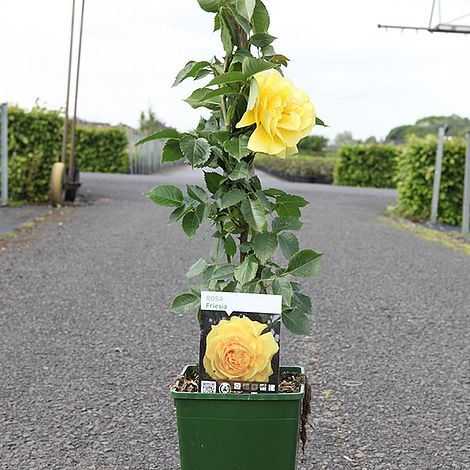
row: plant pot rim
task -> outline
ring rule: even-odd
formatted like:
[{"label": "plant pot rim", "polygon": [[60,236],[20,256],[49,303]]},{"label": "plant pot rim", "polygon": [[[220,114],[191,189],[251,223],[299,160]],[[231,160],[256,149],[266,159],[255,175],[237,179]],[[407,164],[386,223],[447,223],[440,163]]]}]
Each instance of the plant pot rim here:
[{"label": "plant pot rim", "polygon": [[[225,394],[219,393],[184,392],[182,392],[172,389],[172,398],[177,399],[202,400],[227,400],[262,401],[279,401],[302,400],[304,396],[305,390],[304,384],[301,384],[301,388],[300,392],[294,393],[246,393],[242,394],[232,393]],[[280,366],[280,373],[288,371],[304,374],[304,368],[301,366]],[[198,366],[196,365],[186,365],[182,370],[181,375],[185,375],[188,370],[197,370]]]}]

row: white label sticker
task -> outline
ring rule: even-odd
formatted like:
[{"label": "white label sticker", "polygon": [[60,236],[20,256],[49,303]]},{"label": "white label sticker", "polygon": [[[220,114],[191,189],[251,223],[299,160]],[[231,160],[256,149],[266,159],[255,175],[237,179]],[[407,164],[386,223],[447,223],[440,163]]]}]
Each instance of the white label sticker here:
[{"label": "white label sticker", "polygon": [[234,311],[258,313],[262,313],[281,314],[282,310],[282,296],[278,295],[262,294],[231,293],[225,292],[221,292],[201,291],[201,310],[207,310],[226,311],[229,316]]}]

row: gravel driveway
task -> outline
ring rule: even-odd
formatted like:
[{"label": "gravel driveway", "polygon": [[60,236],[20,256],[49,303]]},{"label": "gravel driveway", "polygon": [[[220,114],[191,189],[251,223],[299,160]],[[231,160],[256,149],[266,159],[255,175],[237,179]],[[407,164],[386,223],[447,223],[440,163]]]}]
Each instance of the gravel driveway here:
[{"label": "gravel driveway", "polygon": [[[178,470],[176,423],[168,385],[184,363],[197,361],[198,331],[195,318],[169,314],[167,307],[173,296],[186,289],[185,269],[206,252],[212,241],[201,236],[189,243],[179,227],[164,225],[169,211],[151,204],[140,194],[159,182],[182,184],[198,181],[199,175],[182,168],[155,176],[83,175],[83,190],[94,203],[67,210],[63,220],[43,223],[28,235],[29,240],[0,252],[0,469],[39,469],[143,469]],[[265,182],[302,195],[312,202],[304,211],[303,245],[325,252],[321,274],[307,283],[314,302],[311,337],[299,338],[285,332],[282,362],[304,364],[314,385],[313,424],[305,454],[301,456],[299,470],[328,469],[380,469],[433,470],[470,469],[469,402],[469,372],[470,256],[392,228],[378,219],[387,205],[394,202],[395,192],[388,190],[357,189],[281,182],[265,176]]]}]

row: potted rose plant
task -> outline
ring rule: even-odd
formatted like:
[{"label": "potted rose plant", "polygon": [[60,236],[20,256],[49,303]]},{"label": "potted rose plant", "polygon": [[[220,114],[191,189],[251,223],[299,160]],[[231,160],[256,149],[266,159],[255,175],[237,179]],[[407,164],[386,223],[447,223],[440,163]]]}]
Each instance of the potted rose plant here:
[{"label": "potted rose plant", "polygon": [[[294,334],[308,334],[311,300],[302,291],[298,279],[317,275],[321,255],[311,249],[301,249],[295,232],[301,229],[301,208],[309,203],[303,198],[275,188],[264,189],[254,169],[256,153],[263,153],[283,158],[296,153],[299,140],[310,134],[314,125],[325,125],[318,117],[308,95],[283,76],[282,67],[287,65],[289,59],[273,50],[274,37],[268,33],[270,21],[268,11],[261,0],[197,0],[204,11],[215,14],[215,30],[220,32],[225,58],[188,62],[176,77],[174,86],[189,78],[196,80],[205,79],[207,83],[194,91],[185,101],[194,108],[207,108],[211,113],[208,119],[202,118],[194,131],[183,133],[170,129],[160,131],[141,140],[166,139],[161,162],[170,162],[183,159],[195,169],[202,169],[205,186],[187,185],[185,194],[176,186],[165,184],[157,186],[146,194],[156,204],[174,208],[169,217],[170,224],[180,221],[188,238],[193,238],[201,225],[209,223],[213,228],[214,244],[209,257],[197,260],[188,270],[188,278],[200,278],[189,291],[176,297],[170,308],[175,312],[200,312],[201,291],[282,295],[282,324]],[[173,391],[177,408],[182,470],[239,469],[269,469],[290,470],[295,468],[301,403],[304,392],[301,386],[297,393],[254,394],[214,394]],[[269,360],[278,350],[271,340],[261,337],[262,327],[237,320],[223,328],[239,332],[237,338],[247,335],[251,341],[265,341]],[[204,367],[222,367],[212,344],[220,333],[214,328],[207,337],[208,351],[204,360]],[[258,369],[243,371],[246,376],[264,377],[272,372],[258,357]],[[188,377],[197,373],[196,367],[187,367],[184,372]],[[281,368],[281,371],[302,372],[300,367]],[[276,254],[278,249],[287,262],[281,263]]]}]

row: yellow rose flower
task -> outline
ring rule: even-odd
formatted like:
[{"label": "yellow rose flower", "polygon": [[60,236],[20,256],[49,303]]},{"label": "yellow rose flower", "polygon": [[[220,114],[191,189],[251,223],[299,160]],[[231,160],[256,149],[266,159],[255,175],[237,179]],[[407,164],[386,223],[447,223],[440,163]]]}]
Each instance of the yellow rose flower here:
[{"label": "yellow rose flower", "polygon": [[261,334],[267,325],[252,320],[246,316],[241,317],[235,316],[227,320],[221,320],[217,325],[213,326],[206,339],[206,349],[203,364],[207,374],[216,380],[232,380],[262,382],[266,382],[273,373],[271,363],[272,357],[278,352],[279,347],[271,332]]},{"label": "yellow rose flower", "polygon": [[260,152],[281,157],[285,157],[297,153],[297,143],[304,137],[309,135],[315,123],[316,111],[307,94],[294,86],[291,80],[284,78],[277,70],[269,70],[253,75],[258,87],[259,93],[253,108],[247,110],[236,126],[240,128],[254,124],[258,125],[248,141],[248,148],[254,152]]}]

